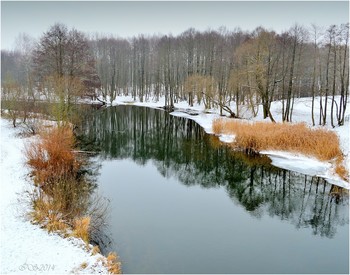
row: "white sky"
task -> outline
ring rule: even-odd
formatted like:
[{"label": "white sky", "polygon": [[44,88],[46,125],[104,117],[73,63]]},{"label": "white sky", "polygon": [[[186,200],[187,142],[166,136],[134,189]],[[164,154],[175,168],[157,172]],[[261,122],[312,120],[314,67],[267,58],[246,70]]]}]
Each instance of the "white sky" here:
[{"label": "white sky", "polygon": [[138,2],[134,1],[119,2],[113,1],[103,2],[91,1],[65,2],[61,1],[55,2],[45,1],[33,2],[1,1],[1,49],[13,49],[15,38],[21,33],[26,33],[38,39],[50,26],[57,22],[65,24],[69,27],[74,27],[80,31],[89,32],[110,33],[122,37],[129,37],[140,34],[166,34],[170,33],[177,35],[191,27],[202,31],[209,28],[216,29],[221,26],[225,26],[232,31],[236,27],[240,27],[244,30],[252,30],[260,25],[278,32],[285,30],[297,23],[307,26],[313,23],[322,26],[345,23],[349,21],[349,1],[313,1],[309,2],[303,1],[254,1],[192,2],[187,1],[179,2],[148,2],[144,1]]}]

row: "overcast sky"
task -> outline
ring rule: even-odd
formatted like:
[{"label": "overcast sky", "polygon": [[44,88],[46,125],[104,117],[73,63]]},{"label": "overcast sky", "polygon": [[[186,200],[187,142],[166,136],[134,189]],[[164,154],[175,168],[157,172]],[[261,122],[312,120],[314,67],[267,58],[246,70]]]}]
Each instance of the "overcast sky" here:
[{"label": "overcast sky", "polygon": [[152,34],[156,33],[177,35],[191,27],[204,31],[209,28],[216,29],[221,26],[225,26],[232,31],[237,26],[244,30],[251,30],[260,25],[278,32],[286,30],[295,23],[306,25],[313,23],[322,26],[328,26],[332,24],[341,24],[349,21],[349,1],[338,2],[332,1],[311,2],[299,1],[245,1],[215,2],[109,2],[88,2],[84,1],[72,2],[68,1],[64,2],[31,2],[1,1],[1,49],[13,49],[15,38],[20,33],[26,33],[38,39],[52,24],[59,22],[85,32],[111,33],[121,37],[129,37],[140,34]]}]

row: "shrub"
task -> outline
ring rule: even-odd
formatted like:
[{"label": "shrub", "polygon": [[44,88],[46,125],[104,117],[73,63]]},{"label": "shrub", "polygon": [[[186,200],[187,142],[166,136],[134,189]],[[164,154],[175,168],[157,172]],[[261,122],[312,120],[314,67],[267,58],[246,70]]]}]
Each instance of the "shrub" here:
[{"label": "shrub", "polygon": [[81,164],[76,159],[72,150],[74,146],[74,138],[72,130],[68,127],[61,127],[59,128],[55,128],[43,134],[41,139],[26,146],[25,153],[28,160],[28,165],[32,168],[36,183],[42,186],[53,183],[58,178],[68,178],[76,175]]},{"label": "shrub", "polygon": [[51,204],[58,208],[70,220],[81,216],[87,211],[88,205],[89,194],[91,190],[91,185],[82,175],[80,171],[82,162],[77,160],[73,152],[74,144],[74,137],[71,128],[67,127],[62,127],[49,130],[42,134],[41,139],[26,146],[25,152],[28,165],[33,169],[32,172],[35,182],[51,200]]}]

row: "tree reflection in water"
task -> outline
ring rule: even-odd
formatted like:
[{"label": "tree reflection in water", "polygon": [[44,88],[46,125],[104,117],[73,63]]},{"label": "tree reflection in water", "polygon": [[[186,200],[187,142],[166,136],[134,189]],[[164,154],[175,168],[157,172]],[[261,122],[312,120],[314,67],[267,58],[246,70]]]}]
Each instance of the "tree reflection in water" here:
[{"label": "tree reflection in water", "polygon": [[348,194],[346,190],[332,186],[323,179],[277,168],[271,165],[269,159],[265,156],[251,156],[238,152],[234,152],[226,146],[220,144],[217,137],[206,134],[201,127],[191,120],[172,116],[161,110],[132,106],[119,106],[98,110],[94,112],[89,111],[80,127],[80,137],[84,144],[92,146],[100,151],[100,157],[107,159],[131,159],[140,165],[144,165],[149,161],[153,162],[160,174],[167,178],[175,177],[183,184],[188,186],[199,185],[205,188],[226,188],[228,196],[235,202],[243,206],[252,216],[259,218],[265,215],[276,216],[293,224],[298,228],[311,228],[314,234],[332,238],[336,232],[337,225],[349,224],[348,205]]}]

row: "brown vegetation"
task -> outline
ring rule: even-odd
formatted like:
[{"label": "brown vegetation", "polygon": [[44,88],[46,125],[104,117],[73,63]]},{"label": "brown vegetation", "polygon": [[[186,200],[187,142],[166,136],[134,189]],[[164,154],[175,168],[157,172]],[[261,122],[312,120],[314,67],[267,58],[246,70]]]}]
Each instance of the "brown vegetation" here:
[{"label": "brown vegetation", "polygon": [[96,254],[100,253],[100,250],[98,246],[93,246],[91,253],[92,255],[96,255]]},{"label": "brown vegetation", "polygon": [[307,125],[302,123],[295,124],[256,122],[245,122],[236,120],[218,119],[213,122],[213,130],[215,134],[233,134],[236,136],[232,146],[252,152],[258,152],[264,150],[280,150],[304,154],[312,156],[322,161],[335,161],[336,165],[336,171],[342,178],[346,179],[347,173],[343,165],[343,156],[339,146],[339,140],[337,134],[327,129],[310,129]]},{"label": "brown vegetation", "polygon": [[36,184],[42,186],[51,184],[58,179],[66,179],[76,175],[80,165],[76,160],[72,150],[74,146],[74,138],[72,130],[67,127],[59,127],[42,134],[41,140],[38,142],[30,143],[26,148],[25,154],[28,160],[28,165],[33,169],[33,173]]},{"label": "brown vegetation", "polygon": [[50,232],[55,232],[59,231],[60,232],[65,233],[68,228],[67,222],[60,211],[59,207],[53,203],[45,199],[44,196],[35,196],[32,201],[33,205],[33,210],[30,214],[34,222],[39,224],[44,227]]},{"label": "brown vegetation", "polygon": [[37,202],[45,201],[45,204],[39,204],[41,208],[53,208],[64,215],[68,223],[72,224],[76,217],[81,217],[87,210],[88,204],[89,184],[81,174],[79,170],[82,164],[76,157],[73,152],[74,144],[74,138],[72,130],[67,127],[62,127],[58,128],[54,128],[42,134],[40,139],[27,145],[25,151],[28,165],[33,169],[32,174],[34,177],[34,181],[42,191],[35,197],[33,206],[36,206]]},{"label": "brown vegetation", "polygon": [[121,274],[122,272],[121,268],[121,264],[116,253],[112,252],[110,252],[107,257],[107,266],[109,273],[116,274]]},{"label": "brown vegetation", "polygon": [[[27,158],[27,163],[32,169],[32,173],[35,183],[38,187],[35,192],[31,193],[31,201],[33,206],[33,210],[30,214],[33,222],[38,224],[50,232],[58,232],[65,236],[71,236],[80,238],[89,246],[90,237],[98,234],[100,226],[104,224],[107,207],[102,199],[97,197],[90,198],[92,187],[91,182],[87,179],[82,171],[83,163],[73,151],[75,144],[75,139],[71,127],[65,126],[51,129],[41,133],[41,138],[31,143],[26,146],[25,154]],[[121,273],[121,264],[117,259],[116,254],[111,254],[103,261],[110,273]],[[90,253],[95,254],[100,253],[98,247],[93,247]]]},{"label": "brown vegetation", "polygon": [[86,243],[89,243],[89,229],[91,217],[83,217],[83,218],[77,219],[74,222],[74,230],[72,235],[75,237],[80,238]]},{"label": "brown vegetation", "polygon": [[346,180],[350,179],[349,178],[349,171],[347,171],[343,164],[344,160],[343,157],[339,157],[336,161],[336,163],[335,172],[342,178]]}]

